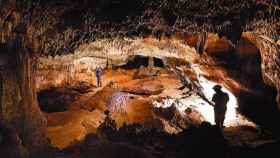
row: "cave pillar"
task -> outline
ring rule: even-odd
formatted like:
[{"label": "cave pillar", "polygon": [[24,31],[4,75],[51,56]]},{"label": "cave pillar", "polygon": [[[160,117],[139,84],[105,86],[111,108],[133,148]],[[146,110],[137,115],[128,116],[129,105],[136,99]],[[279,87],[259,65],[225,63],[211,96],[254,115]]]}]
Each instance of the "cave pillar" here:
[{"label": "cave pillar", "polygon": [[5,65],[1,65],[0,77],[1,81],[0,90],[1,94],[0,105],[0,113],[1,124],[6,128],[10,129],[13,133],[14,137],[19,139],[15,142],[11,142],[10,141],[11,145],[18,144],[20,150],[26,150],[24,151],[19,151],[21,156],[19,157],[26,157],[26,155],[30,155],[28,157],[32,158],[45,156],[48,148],[48,142],[46,136],[46,121],[38,106],[37,97],[35,90],[35,59],[30,57],[28,54],[21,53],[17,53],[10,56],[8,64]]},{"label": "cave pillar", "polygon": [[106,68],[111,69],[112,69],[113,66],[112,59],[107,58],[106,63]]}]

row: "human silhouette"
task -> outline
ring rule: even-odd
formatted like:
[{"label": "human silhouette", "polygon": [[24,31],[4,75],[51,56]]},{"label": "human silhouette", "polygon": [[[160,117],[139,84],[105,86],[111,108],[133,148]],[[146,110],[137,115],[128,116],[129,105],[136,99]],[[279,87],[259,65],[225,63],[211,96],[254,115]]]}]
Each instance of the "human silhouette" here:
[{"label": "human silhouette", "polygon": [[99,65],[96,69],[96,75],[97,83],[97,87],[101,87],[102,85],[101,77],[102,75],[102,69]]},{"label": "human silhouette", "polygon": [[214,103],[215,120],[216,125],[220,128],[223,128],[224,121],[227,108],[227,104],[229,100],[229,95],[226,93],[222,91],[222,87],[220,85],[216,85],[212,88],[214,89],[216,93],[213,96],[212,100]]}]

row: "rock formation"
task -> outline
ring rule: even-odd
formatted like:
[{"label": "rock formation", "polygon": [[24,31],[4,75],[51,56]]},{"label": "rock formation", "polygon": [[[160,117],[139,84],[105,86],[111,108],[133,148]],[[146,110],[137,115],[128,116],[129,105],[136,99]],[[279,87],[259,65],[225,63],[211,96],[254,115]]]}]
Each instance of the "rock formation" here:
[{"label": "rock formation", "polygon": [[[112,1],[90,0],[77,1],[71,0],[52,0],[48,1],[32,0],[19,1],[15,0],[0,1],[0,66],[1,70],[0,79],[0,121],[3,126],[12,129],[16,141],[21,147],[17,150],[24,150],[22,157],[40,157],[49,151],[46,135],[46,119],[39,108],[37,100],[37,92],[52,86],[58,86],[70,84],[76,79],[94,82],[94,76],[89,76],[96,65],[117,67],[126,63],[131,56],[136,55],[148,56],[162,60],[164,64],[172,63],[177,66],[183,63],[178,61],[193,61],[188,63],[204,63],[203,70],[209,74],[213,73],[222,74],[217,77],[209,75],[213,80],[221,82],[237,96],[244,90],[270,92],[263,96],[273,103],[275,99],[280,105],[280,63],[279,46],[276,42],[279,38],[279,3],[273,2],[249,0],[251,1],[235,0],[230,2],[222,1],[208,1],[200,0],[188,1],[184,0],[176,1],[160,0],[142,1],[138,0],[134,2],[127,0]],[[143,89],[136,86],[133,90],[125,88],[125,91],[136,93],[160,94],[164,92],[160,84],[150,89]],[[241,76],[234,78],[233,65],[245,67],[245,71],[240,67]],[[239,45],[242,38],[251,43],[255,47],[248,47],[240,48]],[[47,62],[42,64],[38,56],[56,56],[56,58],[50,57]],[[69,58],[61,59],[60,55],[71,54]],[[259,68],[254,68],[261,64],[261,79],[259,77]],[[260,83],[264,88],[259,89],[253,86]],[[57,65],[50,66],[52,62],[59,61]],[[254,54],[237,54],[243,51]],[[195,53],[195,49],[191,47],[198,47],[199,53]],[[278,94],[272,91],[271,86],[277,90]],[[246,80],[252,80],[253,83],[245,83]],[[212,68],[213,64],[222,67]],[[261,63],[260,64],[257,60],[259,54]],[[272,102],[269,95],[274,97]],[[234,53],[234,49],[241,50]],[[233,79],[225,80],[224,77]],[[171,57],[177,59],[172,61]],[[124,78],[117,78],[124,81]],[[203,32],[203,37],[199,34]],[[92,61],[97,61],[94,65]]]}]

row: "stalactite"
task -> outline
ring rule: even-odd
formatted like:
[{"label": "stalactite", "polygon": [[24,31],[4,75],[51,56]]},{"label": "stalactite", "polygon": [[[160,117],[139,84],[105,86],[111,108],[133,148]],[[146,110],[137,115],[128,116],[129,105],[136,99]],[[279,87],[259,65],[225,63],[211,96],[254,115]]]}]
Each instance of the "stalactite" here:
[{"label": "stalactite", "polygon": [[204,51],[204,47],[208,36],[208,33],[204,31],[205,32],[200,33],[198,36],[197,44],[196,47],[196,51],[201,55],[202,55]]}]

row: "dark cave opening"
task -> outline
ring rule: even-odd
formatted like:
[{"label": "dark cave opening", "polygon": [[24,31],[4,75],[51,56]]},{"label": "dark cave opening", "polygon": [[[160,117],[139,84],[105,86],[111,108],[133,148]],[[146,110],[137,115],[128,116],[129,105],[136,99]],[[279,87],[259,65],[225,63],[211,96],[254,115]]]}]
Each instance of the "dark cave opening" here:
[{"label": "dark cave opening", "polygon": [[92,85],[88,83],[83,82],[73,85],[66,85],[63,87],[55,87],[44,90],[41,90],[37,95],[38,102],[40,107],[41,111],[49,113],[58,112],[63,112],[68,110],[70,105],[76,100],[76,98],[82,94],[89,92],[93,85]]},{"label": "dark cave opening", "polygon": [[163,60],[159,58],[153,57],[154,66],[156,67],[160,67],[163,68],[165,66]]},{"label": "dark cave opening", "polygon": [[263,89],[263,94],[247,91],[240,92],[238,96],[239,110],[243,115],[249,118],[259,125],[262,129],[268,130],[272,135],[279,139],[280,139],[279,134],[280,130],[279,126],[275,124],[280,121],[280,113],[275,99],[277,92],[275,88],[269,87],[267,85],[267,87]]},{"label": "dark cave opening", "polygon": [[135,56],[130,57],[127,62],[126,64],[119,66],[114,66],[113,68],[115,69],[120,68],[129,70],[134,69],[139,69],[141,67],[146,67],[151,66],[163,68],[165,65],[162,59],[156,57],[152,57],[139,55],[135,55]]},{"label": "dark cave opening", "polygon": [[74,101],[74,97],[70,94],[66,94],[62,92],[57,89],[47,89],[49,90],[45,90],[38,93],[38,96],[37,96],[40,108],[43,112],[51,113],[54,112],[62,112],[67,111],[69,104],[70,104]]},{"label": "dark cave opening", "polygon": [[146,56],[136,55],[128,59],[128,62],[124,65],[120,66],[120,68],[125,69],[139,69],[141,66],[148,67],[149,63],[149,57]]}]

